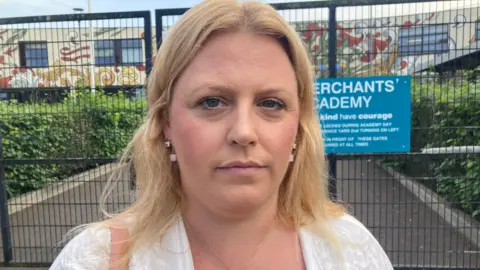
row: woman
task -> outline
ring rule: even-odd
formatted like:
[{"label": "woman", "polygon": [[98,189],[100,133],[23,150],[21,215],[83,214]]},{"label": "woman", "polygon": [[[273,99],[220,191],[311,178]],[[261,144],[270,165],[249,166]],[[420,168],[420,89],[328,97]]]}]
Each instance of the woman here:
[{"label": "woman", "polygon": [[232,0],[207,0],[190,9],[170,31],[158,53],[148,86],[149,117],[134,137],[126,155],[134,161],[139,192],[137,201],[125,211],[102,222],[89,226],[67,244],[55,261],[51,269],[162,269],[271,269],[280,270],[309,269],[393,269],[388,258],[376,240],[363,225],[327,198],[323,147],[319,124],[314,107],[314,93],[311,63],[298,35],[270,5],[252,2],[238,3]]}]

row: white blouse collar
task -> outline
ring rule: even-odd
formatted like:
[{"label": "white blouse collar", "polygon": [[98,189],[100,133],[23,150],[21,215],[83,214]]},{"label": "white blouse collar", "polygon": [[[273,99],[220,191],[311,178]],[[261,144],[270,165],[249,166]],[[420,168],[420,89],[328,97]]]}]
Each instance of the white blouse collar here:
[{"label": "white blouse collar", "polygon": [[[166,234],[163,238],[161,245],[165,251],[160,255],[174,267],[171,269],[194,270],[193,260],[185,227],[181,217],[170,230]],[[313,264],[316,263],[310,259],[311,255],[312,245],[315,240],[312,237],[309,232],[302,228],[299,233],[299,238],[303,256],[306,265],[306,269],[315,269]]]}]

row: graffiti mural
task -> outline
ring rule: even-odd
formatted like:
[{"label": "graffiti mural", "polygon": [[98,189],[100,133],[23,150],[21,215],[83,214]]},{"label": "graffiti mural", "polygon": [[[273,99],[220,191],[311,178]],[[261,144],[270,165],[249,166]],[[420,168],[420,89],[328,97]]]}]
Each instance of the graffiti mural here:
[{"label": "graffiti mural", "polygon": [[[0,30],[0,88],[24,88],[47,87],[89,87],[91,83],[91,44],[88,31],[84,29],[67,31],[64,35],[60,35],[63,29],[55,29],[49,30],[51,39],[43,40],[38,37],[34,40],[29,36],[41,36],[27,33],[34,30],[22,29]],[[145,82],[145,64],[133,66],[94,66],[95,86],[131,86],[140,85]],[[48,47],[48,67],[40,68],[20,68],[19,43],[22,41],[47,41]],[[94,39],[138,38],[125,33],[138,32],[138,37],[143,39],[143,32],[140,33],[141,29],[130,30],[126,28],[104,28],[93,31]],[[55,40],[56,36],[61,36],[64,38]]]},{"label": "graffiti mural", "polygon": [[[89,29],[79,27],[78,29],[67,28],[49,29],[26,29],[0,29],[0,88],[61,87],[89,87],[93,79],[91,69],[92,40],[144,39],[143,28],[127,27],[111,27],[94,29],[92,38]],[[471,8],[405,16],[349,21],[339,21],[336,27],[337,71],[343,76],[392,75],[403,75],[412,73],[417,65],[439,56],[441,54],[430,54],[402,55],[399,51],[399,34],[402,30],[429,25],[448,24],[448,39],[441,41],[447,43],[450,51],[464,48],[478,42],[477,25],[480,21],[480,15],[477,8]],[[328,77],[328,43],[329,37],[327,20],[313,22],[291,22],[292,27],[296,29],[311,54],[317,77]],[[143,64],[131,65],[94,66],[93,74],[95,86],[129,86],[142,85],[146,82],[145,58]],[[19,45],[20,41],[46,41],[48,45],[48,68],[22,68],[20,64],[20,52]],[[155,54],[157,45],[155,35],[150,41]],[[167,35],[168,29],[163,29],[163,33]]]},{"label": "graffiti mural", "polygon": [[[420,62],[429,60],[441,54],[400,55],[399,50],[399,30],[430,25],[448,24],[448,47],[450,51],[465,47],[477,41],[476,33],[477,21],[472,18],[477,12],[477,8],[471,10],[448,11],[389,18],[382,18],[360,21],[342,21],[337,24],[336,29],[337,71],[344,76],[393,75],[403,75],[412,73],[415,69],[415,65]],[[323,21],[308,23],[292,24],[297,31],[301,33],[301,37],[311,53],[317,77],[328,76],[328,21]]]}]

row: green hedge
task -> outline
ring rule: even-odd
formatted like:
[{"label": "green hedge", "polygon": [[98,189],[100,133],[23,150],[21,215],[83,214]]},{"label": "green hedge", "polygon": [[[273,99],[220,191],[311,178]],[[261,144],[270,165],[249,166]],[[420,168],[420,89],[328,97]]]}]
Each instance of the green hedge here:
[{"label": "green hedge", "polygon": [[[64,101],[53,104],[38,102],[34,104],[30,103],[22,103],[0,102],[0,127],[3,146],[3,154],[5,159],[27,159],[31,160],[42,159],[87,158],[116,158],[129,141],[134,132],[140,124],[145,114],[146,103],[144,99],[130,99],[121,93],[113,94],[106,94],[101,91],[97,91],[93,94],[88,91],[77,91],[73,94],[68,94]],[[8,165],[5,170],[7,183],[8,196],[12,197],[41,187],[50,182],[57,181],[93,166],[80,162],[70,165],[63,165],[59,163],[32,165]]]},{"label": "green hedge", "polygon": [[[116,157],[125,146],[145,115],[146,103],[144,99],[130,99],[120,93],[108,95],[97,91],[94,95],[87,91],[79,91],[74,94],[69,94],[63,102],[52,104],[45,103],[21,104],[0,102],[0,125],[5,159],[35,159]],[[417,79],[412,82],[412,151],[416,152],[426,147],[436,147],[474,145],[480,145],[480,130],[471,127],[480,126],[480,83],[452,80],[445,81],[432,80],[420,83]],[[423,168],[413,158],[409,160],[386,160],[389,164],[406,173],[415,176],[432,176],[439,179],[430,186],[450,202],[458,202],[458,207],[475,216],[480,216],[479,204],[480,198],[480,159],[478,154],[472,154],[462,158],[445,158],[428,161]],[[81,164],[73,165],[13,165],[5,167],[9,197],[40,188],[50,182],[56,181],[83,170],[89,167]]]},{"label": "green hedge", "polygon": [[[415,78],[412,83],[412,133],[411,137],[412,151],[417,152],[424,148],[458,146],[480,146],[480,131],[478,127],[480,123],[480,83],[462,80],[461,77],[445,80],[435,79],[421,82]],[[460,156],[452,155],[426,158],[412,157],[403,160],[393,159],[386,160],[388,164],[407,174],[418,178],[427,177],[437,179],[436,181],[424,181],[424,183],[438,193],[447,201],[475,217],[480,218],[480,155],[474,153]]]}]

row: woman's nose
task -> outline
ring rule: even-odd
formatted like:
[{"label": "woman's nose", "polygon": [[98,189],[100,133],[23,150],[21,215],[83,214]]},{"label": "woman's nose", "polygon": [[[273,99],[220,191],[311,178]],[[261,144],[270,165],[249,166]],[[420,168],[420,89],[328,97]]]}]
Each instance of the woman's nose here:
[{"label": "woman's nose", "polygon": [[255,145],[257,143],[256,122],[254,111],[253,110],[255,109],[247,106],[238,106],[236,110],[234,111],[231,119],[229,125],[229,129],[227,137],[229,144],[243,146]]}]

